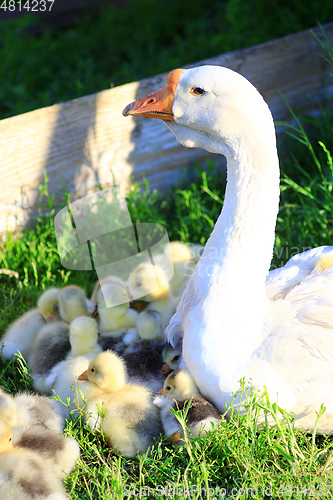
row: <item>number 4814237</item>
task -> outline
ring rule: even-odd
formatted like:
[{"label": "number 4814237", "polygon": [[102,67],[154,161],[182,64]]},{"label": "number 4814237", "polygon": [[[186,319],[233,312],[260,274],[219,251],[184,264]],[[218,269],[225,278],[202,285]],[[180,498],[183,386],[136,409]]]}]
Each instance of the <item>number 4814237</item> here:
[{"label": "number 4814237", "polygon": [[7,11],[23,11],[38,12],[51,11],[53,4],[55,0],[2,0],[1,4],[0,5],[0,9]]}]

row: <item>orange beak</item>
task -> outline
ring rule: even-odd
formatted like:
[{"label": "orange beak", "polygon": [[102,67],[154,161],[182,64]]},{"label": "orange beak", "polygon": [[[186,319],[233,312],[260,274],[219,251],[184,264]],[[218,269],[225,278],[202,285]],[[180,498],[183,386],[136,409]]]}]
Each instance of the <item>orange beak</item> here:
[{"label": "orange beak", "polygon": [[181,69],[177,69],[169,73],[166,84],[162,87],[146,96],[131,103],[125,107],[122,113],[124,117],[130,115],[137,116],[141,116],[161,119],[165,121],[174,121],[172,109],[174,94],[181,75],[183,70]]},{"label": "orange beak", "polygon": [[87,380],[85,381],[89,380],[88,377],[88,370],[84,371],[81,375],[79,375],[77,379],[80,380]]},{"label": "orange beak", "polygon": [[156,395],[160,395],[164,396],[164,388],[162,387],[156,394]]},{"label": "orange beak", "polygon": [[54,320],[53,316],[49,315],[51,316],[49,316],[46,318],[46,322],[49,323],[53,321]]},{"label": "orange beak", "polygon": [[164,375],[170,372],[171,370],[170,365],[169,367],[168,363],[163,363],[161,370],[161,374],[165,374]]}]

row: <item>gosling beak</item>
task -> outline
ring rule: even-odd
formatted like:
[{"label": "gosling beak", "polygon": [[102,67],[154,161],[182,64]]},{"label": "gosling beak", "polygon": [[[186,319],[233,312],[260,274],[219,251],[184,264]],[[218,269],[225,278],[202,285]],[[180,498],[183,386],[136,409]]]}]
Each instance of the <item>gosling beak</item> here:
[{"label": "gosling beak", "polygon": [[53,321],[54,320],[53,316],[49,315],[51,316],[49,316],[45,319],[47,323],[49,323]]},{"label": "gosling beak", "polygon": [[82,380],[81,381],[85,380],[89,380],[88,377],[88,370],[84,371],[81,375],[78,376],[78,380]]},{"label": "gosling beak", "polygon": [[163,387],[155,394],[158,395],[164,396],[164,388]]},{"label": "gosling beak", "polygon": [[133,115],[134,116],[141,116],[161,119],[165,121],[174,121],[172,107],[176,88],[183,70],[181,69],[177,69],[169,73],[166,84],[158,90],[154,91],[147,96],[133,102],[126,106],[122,112],[123,116]]},{"label": "gosling beak", "polygon": [[165,375],[166,374],[170,372],[171,370],[170,365],[169,367],[168,363],[163,363],[161,370],[161,374]]}]

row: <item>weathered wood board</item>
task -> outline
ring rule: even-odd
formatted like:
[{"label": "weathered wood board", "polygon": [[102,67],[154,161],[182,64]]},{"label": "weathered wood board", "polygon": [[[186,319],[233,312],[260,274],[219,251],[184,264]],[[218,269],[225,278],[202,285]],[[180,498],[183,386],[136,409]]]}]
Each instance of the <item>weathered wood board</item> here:
[{"label": "weathered wood board", "polygon": [[[43,181],[43,168],[46,172],[49,180],[49,191],[55,193],[55,200],[60,199],[64,189],[72,193],[74,199],[96,190],[96,184],[106,188],[116,182],[125,190],[130,186],[131,180],[140,181],[146,176],[152,188],[165,189],[177,180],[181,166],[198,161],[202,161],[209,155],[203,149],[187,149],[179,145],[173,135],[161,121],[130,117],[123,118],[121,112],[125,105],[162,85],[165,81],[166,74],[149,79],[128,84],[68,102],[44,108],[0,121],[1,158],[0,163],[0,233],[7,229],[14,229],[32,220],[36,215],[39,196],[39,186]],[[256,86],[266,99],[276,120],[289,120],[289,112],[280,94],[282,93],[292,108],[310,111],[323,98],[324,90],[333,96],[333,77],[329,75],[333,70],[323,58],[324,50],[309,30],[295,35],[244,50],[229,53],[192,65],[205,64],[223,65],[240,72]],[[324,27],[328,38],[333,44],[333,22]]]}]

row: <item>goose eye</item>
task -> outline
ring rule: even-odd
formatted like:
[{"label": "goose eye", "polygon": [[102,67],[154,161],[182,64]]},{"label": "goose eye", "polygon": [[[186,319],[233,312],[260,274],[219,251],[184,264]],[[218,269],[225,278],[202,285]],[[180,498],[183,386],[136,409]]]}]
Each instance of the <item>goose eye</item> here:
[{"label": "goose eye", "polygon": [[57,305],[56,303],[53,307],[54,312],[57,312],[59,309],[58,303]]},{"label": "goose eye", "polygon": [[143,285],[142,284],[141,282],[137,282],[135,285],[135,288],[139,288]]},{"label": "goose eye", "polygon": [[172,361],[174,362],[177,362],[179,360],[180,356],[181,355],[177,355],[175,356],[174,357]]},{"label": "goose eye", "polygon": [[205,92],[202,88],[196,87],[191,89],[191,93],[194,95],[200,96],[204,94],[205,94]]},{"label": "goose eye", "polygon": [[93,373],[95,372],[95,368],[91,368],[90,370],[92,374]]},{"label": "goose eye", "polygon": [[170,391],[171,389],[171,387],[170,386],[166,386],[165,389],[166,391]]}]

